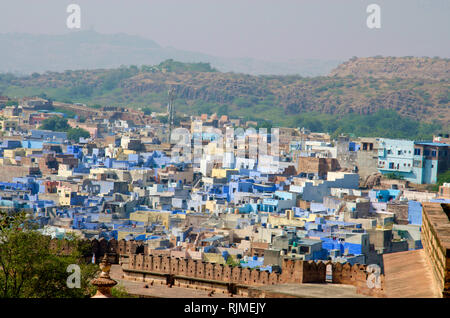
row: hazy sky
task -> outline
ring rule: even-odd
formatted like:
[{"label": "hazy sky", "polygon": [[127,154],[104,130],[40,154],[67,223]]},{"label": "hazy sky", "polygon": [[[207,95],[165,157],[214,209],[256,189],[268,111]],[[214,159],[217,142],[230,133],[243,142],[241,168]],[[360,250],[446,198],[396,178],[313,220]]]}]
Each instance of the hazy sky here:
[{"label": "hazy sky", "polygon": [[[433,56],[450,57],[450,0],[269,0],[38,0],[0,0],[0,33],[17,32],[25,33],[58,34],[74,32],[66,28],[66,8],[70,3],[80,4],[82,29],[92,28],[101,33],[125,33],[142,36],[153,40],[161,45],[227,57],[249,57],[275,60],[293,58],[346,59],[353,56],[387,55],[392,56]],[[381,29],[369,29],[366,25],[366,7],[373,2],[381,6]]]}]

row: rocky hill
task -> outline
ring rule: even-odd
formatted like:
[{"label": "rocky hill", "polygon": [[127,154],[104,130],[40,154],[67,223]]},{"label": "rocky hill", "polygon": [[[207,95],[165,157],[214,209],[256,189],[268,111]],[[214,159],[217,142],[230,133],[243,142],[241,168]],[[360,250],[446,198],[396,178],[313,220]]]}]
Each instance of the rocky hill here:
[{"label": "rocky hill", "polygon": [[440,123],[447,127],[450,121],[450,89],[448,73],[449,69],[448,60],[440,59],[405,58],[393,59],[372,58],[352,60],[339,67],[328,76],[306,78],[298,76],[257,76],[242,74],[219,72],[205,63],[183,63],[167,61],[155,66],[131,67],[80,71],[50,72],[22,77],[7,75],[0,75],[0,95],[21,96],[44,93],[54,99],[93,104],[138,107],[147,107],[159,111],[165,109],[167,102],[167,90],[169,86],[175,87],[177,96],[177,110],[186,113],[217,113],[271,121],[279,124],[291,126],[299,125],[299,121],[303,115],[312,112],[338,119],[350,115],[370,115],[382,110],[391,110],[406,118],[417,121]]},{"label": "rocky hill", "polygon": [[286,115],[292,115],[304,112],[313,111],[330,114],[344,114],[349,113],[370,114],[382,109],[391,109],[411,118],[420,119],[427,117],[431,119],[442,119],[448,113],[449,102],[448,98],[449,88],[448,82],[443,83],[435,80],[409,79],[360,78],[350,77],[287,78],[283,77],[256,77],[247,75],[226,73],[184,73],[180,74],[170,73],[142,73],[127,79],[120,83],[120,87],[123,93],[129,96],[140,96],[147,93],[163,93],[168,85],[172,85],[176,87],[178,97],[190,101],[200,100],[206,102],[234,105],[237,110],[242,107],[256,105],[271,97],[276,101],[275,107],[281,107]]},{"label": "rocky hill", "polygon": [[330,76],[344,77],[350,75],[360,78],[365,78],[369,77],[378,78],[417,78],[435,80],[450,80],[450,59],[446,59],[423,57],[419,58],[415,57],[370,57],[368,58],[354,58],[340,65],[330,73]]}]

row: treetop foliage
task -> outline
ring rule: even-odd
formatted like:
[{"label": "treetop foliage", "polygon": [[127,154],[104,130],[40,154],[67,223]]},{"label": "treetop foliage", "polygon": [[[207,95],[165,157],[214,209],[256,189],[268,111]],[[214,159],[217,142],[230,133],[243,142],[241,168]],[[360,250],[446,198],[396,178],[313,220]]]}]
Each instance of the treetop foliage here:
[{"label": "treetop foliage", "polygon": [[[86,252],[83,242],[73,236],[70,240],[66,240],[64,244],[69,244],[71,252],[61,255],[52,247],[50,237],[43,235],[37,231],[35,225],[27,214],[23,212],[11,215],[4,211],[0,211],[0,297],[7,298],[59,298],[90,297],[94,291],[89,282],[98,272],[98,266],[86,263],[85,256]],[[69,288],[66,283],[69,274],[66,268],[71,264],[80,265],[81,275],[80,288]]]}]

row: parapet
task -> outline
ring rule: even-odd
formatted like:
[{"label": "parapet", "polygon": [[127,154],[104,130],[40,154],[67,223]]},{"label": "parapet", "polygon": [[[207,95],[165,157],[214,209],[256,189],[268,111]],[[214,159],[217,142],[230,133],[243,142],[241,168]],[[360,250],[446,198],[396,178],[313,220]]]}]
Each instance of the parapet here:
[{"label": "parapet", "polygon": [[[207,280],[213,282],[249,286],[255,286],[299,283],[314,283],[323,284],[327,283],[352,285],[357,287],[358,292],[366,295],[382,297],[384,293],[384,275],[380,273],[374,273],[367,265],[343,263],[327,261],[306,261],[289,258],[282,259],[281,273],[272,272],[227,265],[205,262],[198,260],[172,257],[164,254],[149,254],[147,246],[141,241],[110,240],[102,239],[85,240],[87,256],[95,255],[95,260],[100,260],[106,253],[110,262],[114,264],[119,263],[121,257],[128,257],[128,264],[123,271],[132,270],[195,279]],[[54,239],[50,245],[64,253],[70,252],[70,245],[64,240]],[[327,272],[331,274],[331,279],[327,279]]]},{"label": "parapet", "polygon": [[[384,292],[384,275],[380,273],[374,273],[369,269],[367,265],[355,264],[353,266],[348,263],[334,263],[330,261],[308,261],[288,259],[283,260],[281,274],[272,272],[226,265],[214,263],[207,263],[199,260],[176,258],[164,255],[130,254],[128,266],[124,270],[133,270],[161,274],[172,275],[178,277],[206,280],[213,282],[224,283],[230,283],[238,285],[255,286],[299,283],[314,283],[323,284],[327,283],[326,275],[327,269],[331,270],[331,283],[352,285],[356,287],[358,292],[364,294],[372,296],[382,297]],[[372,284],[369,283],[373,280]]]}]

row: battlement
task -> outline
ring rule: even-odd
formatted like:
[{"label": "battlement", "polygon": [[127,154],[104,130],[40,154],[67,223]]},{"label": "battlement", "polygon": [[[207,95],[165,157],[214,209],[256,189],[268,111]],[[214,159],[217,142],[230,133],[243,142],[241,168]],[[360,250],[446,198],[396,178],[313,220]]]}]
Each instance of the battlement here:
[{"label": "battlement", "polygon": [[[118,241],[114,239],[108,240],[102,238],[100,239],[84,240],[79,243],[83,245],[83,249],[86,257],[90,257],[95,256],[96,261],[100,260],[106,253],[108,255],[109,261],[113,264],[118,264],[121,256],[125,256],[130,254],[143,253],[148,254],[148,247],[141,241],[130,241],[122,240]],[[63,239],[50,239],[50,248],[62,254],[70,254],[74,246],[71,241]]]},{"label": "battlement", "polygon": [[[183,281],[183,286],[189,287],[200,282],[212,288],[217,285],[226,286],[228,290],[234,286],[256,286],[298,283],[296,284],[311,283],[323,284],[327,283],[352,285],[356,287],[358,292],[369,296],[384,297],[384,275],[380,273],[374,273],[367,265],[330,262],[332,261],[306,261],[288,258],[283,259],[280,273],[242,267],[211,263],[193,259],[178,258],[162,254],[154,255],[149,253],[148,246],[141,241],[109,240],[103,238],[83,241],[88,257],[94,255],[97,261],[107,253],[110,263],[116,264],[128,258],[128,264],[121,264],[126,278],[133,279],[151,277],[158,277],[160,284],[173,284],[174,280]],[[52,247],[62,253],[70,253],[71,246],[69,241],[55,239],[50,241]],[[327,272],[331,274],[331,280],[327,281]],[[377,286],[373,288],[378,275]],[[372,284],[368,284],[371,280]]]},{"label": "battlement", "polygon": [[283,284],[301,283],[314,283],[323,284],[327,283],[326,278],[327,267],[331,267],[332,284],[346,284],[355,286],[358,292],[364,294],[378,297],[383,296],[384,288],[384,275],[379,274],[379,288],[370,288],[368,282],[371,278],[375,278],[367,265],[355,264],[353,266],[348,263],[342,264],[329,261],[323,262],[308,261],[288,259],[284,259],[282,265],[281,274],[279,273],[246,268],[205,262],[197,260],[176,258],[160,255],[130,254],[128,266],[123,268],[124,272],[138,272],[151,274],[168,275],[173,277],[196,279],[225,284],[233,284],[241,286],[257,286]]}]

